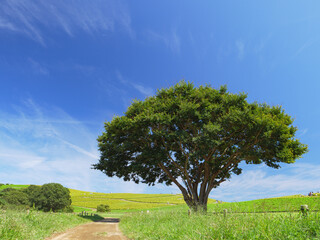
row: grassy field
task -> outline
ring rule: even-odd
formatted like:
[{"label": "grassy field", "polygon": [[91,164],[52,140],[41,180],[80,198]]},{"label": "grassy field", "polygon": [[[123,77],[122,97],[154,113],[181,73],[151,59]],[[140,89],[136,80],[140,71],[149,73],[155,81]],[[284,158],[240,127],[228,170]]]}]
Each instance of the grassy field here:
[{"label": "grassy field", "polygon": [[[120,193],[108,193],[110,194],[103,193],[89,192],[71,189],[70,190],[72,201],[72,205],[74,208],[75,212],[80,212],[84,211],[89,212],[95,211],[98,204],[108,204],[112,211],[117,210],[133,211],[138,210],[150,210],[155,208],[162,209],[164,207],[185,205],[183,198],[181,194],[142,194]],[[209,199],[208,208],[208,212],[220,212],[227,208],[229,212],[255,212],[278,211],[290,211],[299,210],[300,205],[307,204],[311,210],[320,210],[320,196],[309,197],[301,195],[293,195],[291,196],[285,196],[276,198],[272,198],[249,201],[233,203],[225,202],[216,204],[214,199]],[[9,187],[19,189],[28,187],[30,185],[16,185],[10,184],[0,186],[0,190]]]},{"label": "grassy field", "polygon": [[[180,205],[171,207],[152,209],[147,213],[136,212],[122,216],[120,226],[123,232],[131,239],[216,239],[320,239],[320,212],[310,212],[306,218],[299,212],[284,213],[280,211],[299,211],[301,205],[307,204],[310,210],[320,210],[320,197],[304,197],[300,196],[290,196],[233,203],[222,203],[208,204],[208,215],[203,215],[193,214],[189,217],[187,213],[188,207],[184,205]],[[223,212],[224,208],[228,210],[225,218],[223,214],[216,214]],[[278,213],[265,213],[263,212],[278,211]],[[238,213],[236,212],[247,212],[245,213]]]},{"label": "grassy field", "polygon": [[14,239],[19,240],[33,239],[31,240],[43,239],[51,235],[56,232],[60,232],[73,227],[77,225],[95,220],[96,219],[90,218],[84,218],[73,214],[61,213],[47,213],[35,211],[31,211],[29,214],[25,211],[6,211],[0,210],[0,240],[10,240]]},{"label": "grassy field", "polygon": [[[94,212],[98,204],[109,204],[112,209],[111,213],[100,214],[97,218],[106,217],[116,217],[121,218],[120,227],[127,236],[132,239],[320,239],[320,212],[309,212],[308,217],[302,217],[300,212],[286,213],[281,211],[299,211],[301,205],[307,204],[310,210],[320,210],[320,196],[309,197],[300,195],[287,196],[249,201],[228,203],[229,202],[218,203],[214,200],[210,199],[208,206],[208,215],[193,214],[188,216],[188,208],[184,202],[181,194],[150,194],[100,193],[88,192],[70,189],[73,205],[75,212]],[[3,211],[0,214],[0,239],[41,239],[54,233],[92,220],[93,217],[82,218],[71,214],[54,214],[38,212],[31,212],[28,216],[27,212]],[[8,187],[23,188],[29,185],[1,185],[2,189]],[[227,208],[227,217],[220,213]],[[264,213],[274,211],[280,213]]]},{"label": "grassy field", "polygon": [[317,213],[312,213],[307,217],[303,217],[298,213],[248,214],[228,214],[226,218],[221,214],[216,214],[198,215],[194,214],[189,217],[185,211],[150,211],[150,213],[137,213],[123,216],[120,223],[121,230],[131,239],[167,239],[190,239],[194,240],[199,239],[320,239],[320,215]]},{"label": "grassy field", "polygon": [[225,209],[228,209],[228,212],[258,212],[281,211],[296,211],[300,210],[300,205],[308,205],[310,210],[320,210],[320,196],[308,197],[302,197],[293,197],[273,198],[256,200],[240,202],[233,203],[229,203],[225,202],[226,203],[210,204],[208,206],[208,212],[221,212]]},{"label": "grassy field", "polygon": [[[102,193],[88,192],[70,189],[72,201],[72,205],[75,206],[90,208],[96,208],[100,204],[108,204],[112,210],[126,210],[139,209],[139,210],[156,208],[168,206],[179,205],[186,205],[181,194],[142,194],[120,193],[108,193],[110,194]],[[209,203],[215,202],[216,201],[210,198]]]}]

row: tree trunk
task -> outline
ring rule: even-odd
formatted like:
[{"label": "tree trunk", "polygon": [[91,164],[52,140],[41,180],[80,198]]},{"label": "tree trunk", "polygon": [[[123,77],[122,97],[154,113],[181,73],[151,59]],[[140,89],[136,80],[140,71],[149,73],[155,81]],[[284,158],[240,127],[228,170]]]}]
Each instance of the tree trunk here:
[{"label": "tree trunk", "polygon": [[207,203],[208,199],[207,194],[201,199],[193,199],[193,197],[189,195],[183,193],[184,199],[186,203],[192,212],[194,212],[206,214],[207,212]]},{"label": "tree trunk", "polygon": [[207,212],[207,204],[198,203],[194,203],[196,204],[190,209],[194,212],[206,214]]}]

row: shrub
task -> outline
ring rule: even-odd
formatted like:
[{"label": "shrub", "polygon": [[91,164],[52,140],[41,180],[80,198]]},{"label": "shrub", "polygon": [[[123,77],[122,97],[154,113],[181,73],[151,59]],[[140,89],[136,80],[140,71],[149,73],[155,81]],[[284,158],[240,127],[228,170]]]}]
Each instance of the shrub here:
[{"label": "shrub", "polygon": [[5,193],[13,191],[17,191],[18,190],[10,187],[4,189],[0,192],[3,193]]},{"label": "shrub", "polygon": [[29,204],[32,208],[32,206],[36,206],[39,205],[40,192],[41,188],[40,186],[32,185],[31,185],[27,188],[22,190],[28,195]]},{"label": "shrub", "polygon": [[71,206],[68,206],[61,210],[61,212],[69,213],[73,213],[74,212],[74,208],[70,205]]},{"label": "shrub", "polygon": [[109,205],[105,204],[101,204],[97,206],[97,212],[110,212],[111,211]]},{"label": "shrub", "polygon": [[[57,183],[49,183],[41,186],[39,193],[38,198],[35,202],[35,205],[38,209],[46,211],[56,211],[61,210],[71,205],[71,198],[69,189],[68,189]],[[34,192],[37,193],[37,190]]]},{"label": "shrub", "polygon": [[6,201],[2,198],[0,198],[0,207],[2,208],[6,203]]},{"label": "shrub", "polygon": [[5,189],[1,192],[2,198],[6,203],[13,205],[29,205],[28,195],[22,191],[16,189],[8,188],[6,189]]}]

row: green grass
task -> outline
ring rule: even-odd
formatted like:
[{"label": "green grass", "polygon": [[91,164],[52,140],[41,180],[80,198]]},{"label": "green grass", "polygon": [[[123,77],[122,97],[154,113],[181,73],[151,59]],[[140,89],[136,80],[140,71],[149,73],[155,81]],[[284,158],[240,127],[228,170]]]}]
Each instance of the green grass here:
[{"label": "green grass", "polygon": [[320,197],[312,197],[295,197],[273,198],[256,200],[240,202],[232,203],[228,203],[208,204],[208,212],[221,212],[225,209],[228,209],[229,212],[258,212],[281,211],[296,211],[300,210],[300,205],[308,205],[310,210],[320,210]]},{"label": "green grass", "polygon": [[96,212],[94,209],[82,207],[77,206],[73,206],[74,212],[77,213],[83,212],[83,211],[91,213],[92,212]]},{"label": "green grass", "polygon": [[189,217],[185,211],[150,211],[150,213],[134,213],[130,215],[126,215],[121,218],[120,227],[123,232],[131,239],[164,239],[168,240],[172,239],[190,239],[194,240],[199,239],[316,239],[320,238],[320,215],[317,213],[310,213],[308,217],[303,217],[298,213],[250,214],[228,214],[226,218],[221,214],[214,214],[200,215],[194,214]]},{"label": "green grass", "polygon": [[[89,208],[96,208],[100,204],[108,204],[112,210],[130,210],[134,209],[138,210],[158,208],[169,206],[178,205],[186,205],[181,194],[143,194],[121,193],[110,193],[108,194],[104,193],[88,192],[71,189],[70,190],[72,201],[72,205],[75,206]],[[211,199],[209,201],[210,203],[215,202],[215,200]]]},{"label": "green grass", "polygon": [[[1,210],[0,213],[0,240],[6,240],[13,239],[20,240],[33,239],[31,240],[43,239],[51,235],[56,232],[60,232],[78,225],[84,223],[92,221],[94,219],[86,217],[80,217],[76,215],[72,214],[60,213],[47,213],[35,211],[31,211],[28,215],[26,211],[5,211]],[[99,215],[95,218],[98,219]]]},{"label": "green grass", "polygon": [[[105,217],[121,218],[120,227],[129,238],[134,239],[320,239],[320,212],[310,212],[308,217],[301,217],[301,213],[263,213],[273,211],[277,212],[288,211],[298,211],[301,205],[308,205],[310,210],[320,210],[320,196],[309,197],[297,195],[232,203],[215,203],[215,200],[209,199],[207,215],[187,215],[188,208],[184,202],[181,194],[139,194],[117,193],[111,194],[88,192],[70,189],[74,211],[78,213],[84,211],[94,214],[98,204],[109,204],[112,210],[110,213],[101,213],[97,216],[88,216],[80,217],[72,214],[32,212],[28,215],[24,212],[10,211],[0,213],[0,239],[42,239],[56,232],[60,232],[72,227],[89,221],[98,220]],[[0,190],[8,187],[19,188],[26,188],[30,185],[11,185],[1,185]],[[221,214],[213,214],[223,212],[224,208],[229,211],[226,218]],[[243,211],[247,214],[238,214]]]},{"label": "green grass", "polygon": [[0,191],[4,189],[8,188],[21,189],[26,188],[30,185],[19,185],[13,184],[9,184],[7,185],[1,185],[0,187]]}]

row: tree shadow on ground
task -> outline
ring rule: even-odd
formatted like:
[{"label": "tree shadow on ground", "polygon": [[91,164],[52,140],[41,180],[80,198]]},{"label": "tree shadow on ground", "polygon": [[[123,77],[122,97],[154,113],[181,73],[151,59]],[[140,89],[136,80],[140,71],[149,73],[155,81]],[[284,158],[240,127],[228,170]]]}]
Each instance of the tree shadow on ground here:
[{"label": "tree shadow on ground", "polygon": [[88,219],[95,222],[98,221],[104,220],[104,217],[101,216],[97,214],[96,214],[92,216],[88,215],[89,216],[79,215],[79,217],[86,219]]},{"label": "tree shadow on ground", "polygon": [[118,218],[105,218],[99,221],[100,222],[115,223],[121,222],[120,221],[120,219]]}]

